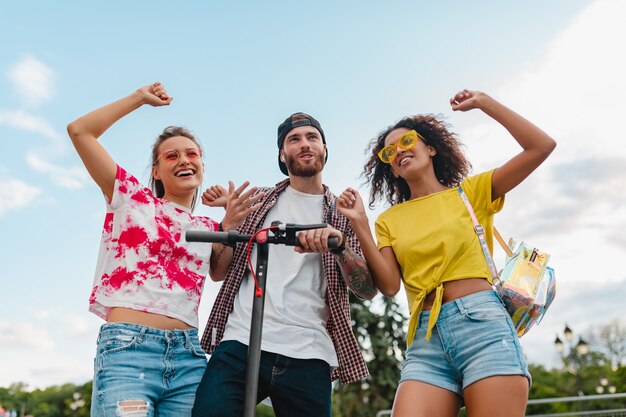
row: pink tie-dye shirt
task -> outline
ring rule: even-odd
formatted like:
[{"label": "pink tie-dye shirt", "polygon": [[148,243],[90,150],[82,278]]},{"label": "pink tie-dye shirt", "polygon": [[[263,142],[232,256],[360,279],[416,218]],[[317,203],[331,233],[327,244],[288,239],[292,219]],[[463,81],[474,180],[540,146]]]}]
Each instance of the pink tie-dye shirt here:
[{"label": "pink tie-dye shirt", "polygon": [[198,307],[205,280],[208,273],[211,244],[184,241],[186,230],[216,231],[219,224],[205,216],[193,216],[189,209],[166,200],[154,197],[150,189],[143,187],[137,179],[118,166],[112,200],[108,202],[92,293],[89,302],[89,310],[107,321],[112,307],[125,307],[140,311],[159,314],[178,319],[194,327],[198,327]]}]

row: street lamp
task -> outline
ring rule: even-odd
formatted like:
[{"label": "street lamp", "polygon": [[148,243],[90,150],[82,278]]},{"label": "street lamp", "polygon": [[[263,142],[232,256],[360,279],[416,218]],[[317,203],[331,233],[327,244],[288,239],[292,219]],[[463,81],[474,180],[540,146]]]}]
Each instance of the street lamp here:
[{"label": "street lamp", "polygon": [[562,335],[564,340],[557,334],[554,343],[556,349],[560,357],[565,368],[568,372],[576,377],[576,387],[579,395],[583,395],[582,386],[582,378],[581,374],[586,363],[586,357],[589,353],[589,344],[580,336],[576,342],[575,339],[573,330],[566,324]]},{"label": "street lamp", "polygon": [[579,354],[583,355],[587,355],[589,352],[589,347],[588,343],[583,340],[582,337],[579,337],[579,341],[576,345],[576,350]]},{"label": "street lamp", "polygon": [[606,387],[608,385],[609,381],[607,377],[603,375],[599,378],[599,381],[600,385]]},{"label": "street lamp", "polygon": [[564,330],[563,334],[564,334],[566,340],[571,343],[573,339],[573,332],[566,323]]},{"label": "street lamp", "polygon": [[84,400],[79,392],[74,392],[73,395],[73,400],[69,405],[70,409],[73,411],[73,415],[76,415],[78,409],[84,406],[85,405],[85,401]]},{"label": "street lamp", "polygon": [[[581,356],[586,356],[589,352],[589,344],[581,337],[579,337],[577,342],[574,345],[574,334],[571,328],[566,324],[563,332],[563,336],[565,340],[565,344],[561,339],[558,334],[555,339],[554,344],[557,351],[563,359],[570,356],[577,354]],[[567,347],[567,353],[565,351]]]},{"label": "street lamp", "polygon": [[609,380],[606,376],[602,375],[600,377],[596,386],[596,391],[599,395],[605,392],[605,390],[612,394],[616,392],[616,388],[615,385],[611,384]]},{"label": "street lamp", "polygon": [[[578,341],[574,347],[580,355],[586,355],[589,351],[589,346],[587,342],[580,336]],[[573,345],[573,339],[574,337],[572,329],[566,324],[563,333],[564,338],[567,343],[569,348],[571,349]],[[562,353],[565,349],[565,345],[561,339],[560,339],[558,333],[554,342],[557,352]]]},{"label": "street lamp", "polygon": [[554,340],[555,347],[558,353],[560,354],[563,352],[564,348],[564,344],[562,340],[560,339],[558,335],[557,334],[555,341]]}]

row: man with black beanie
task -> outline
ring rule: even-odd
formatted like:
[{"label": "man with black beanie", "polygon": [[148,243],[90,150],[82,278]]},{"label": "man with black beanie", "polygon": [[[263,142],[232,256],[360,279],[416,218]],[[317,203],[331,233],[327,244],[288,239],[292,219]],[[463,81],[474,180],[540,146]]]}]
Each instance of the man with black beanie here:
[{"label": "man with black beanie", "polygon": [[[258,402],[269,397],[278,417],[331,416],[331,381],[338,378],[345,384],[367,377],[368,371],[352,331],[348,299],[348,287],[360,298],[372,299],[377,293],[350,222],[336,210],[336,198],[322,182],[322,172],[328,157],[325,135],[318,120],[304,113],[294,113],[278,127],[278,163],[280,171],[289,177],[272,187],[257,189],[263,195],[258,202],[259,207],[250,213],[238,231],[245,234],[251,234],[275,221],[303,224],[326,223],[326,228],[299,232],[299,246],[295,248],[281,245],[270,245],[268,262],[258,395]],[[255,285],[247,266],[245,245],[230,246],[214,245],[214,250],[221,251],[218,264],[213,267],[211,276],[214,281],[224,280],[212,310],[202,338],[202,348],[212,354],[197,392],[193,417],[239,417],[243,409],[246,366],[253,296]],[[338,237],[339,247],[329,251],[327,242],[330,236]],[[222,230],[229,230],[229,225],[222,224]]]}]

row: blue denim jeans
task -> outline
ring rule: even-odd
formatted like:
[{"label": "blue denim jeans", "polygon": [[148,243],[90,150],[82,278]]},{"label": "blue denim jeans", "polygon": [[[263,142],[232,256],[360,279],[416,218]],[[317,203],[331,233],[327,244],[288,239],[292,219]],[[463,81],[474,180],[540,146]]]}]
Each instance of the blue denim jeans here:
[{"label": "blue denim jeans", "polygon": [[[325,361],[316,359],[296,359],[263,351],[261,355],[257,399],[258,403],[269,396],[277,417],[331,417],[331,374],[330,367]],[[230,340],[221,342],[211,356],[210,360],[198,389],[192,415],[196,417],[238,417],[242,414],[245,394],[245,381],[248,347],[240,342]]]},{"label": "blue denim jeans", "polygon": [[206,356],[199,343],[196,329],[188,330],[164,330],[128,323],[107,323],[101,327],[97,345],[97,351],[94,363],[94,376],[91,411],[91,417],[156,416],[190,416],[196,390],[206,367]]},{"label": "blue denim jeans", "polygon": [[513,323],[498,295],[493,291],[482,291],[452,301],[443,305],[429,341],[425,337],[430,311],[420,312],[419,326],[412,344],[407,351],[405,360],[402,366],[400,382],[411,380],[421,381],[453,392],[462,397],[464,388],[483,378],[500,375],[520,375],[526,377],[530,385],[531,377]]}]

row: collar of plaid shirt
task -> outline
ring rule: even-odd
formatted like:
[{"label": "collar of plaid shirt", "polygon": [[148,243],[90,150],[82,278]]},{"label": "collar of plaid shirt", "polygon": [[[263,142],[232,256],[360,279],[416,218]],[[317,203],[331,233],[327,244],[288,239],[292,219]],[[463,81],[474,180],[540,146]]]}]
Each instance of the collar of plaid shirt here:
[{"label": "collar of plaid shirt", "polygon": [[[352,331],[347,287],[332,254],[328,253],[322,255],[323,268],[327,281],[326,301],[331,314],[326,326],[335,348],[340,366],[333,372],[332,379],[339,379],[345,384],[357,381],[369,375],[368,370],[355,337]],[[203,334],[201,344],[206,352],[212,353],[222,338],[228,317],[233,308],[234,300],[247,269],[245,245],[237,245],[230,268],[218,294]],[[357,239],[347,219],[336,211],[336,198],[324,184],[323,221],[346,235],[346,242],[359,256],[363,256]],[[261,202],[261,207],[247,217],[244,223],[238,230],[245,234],[252,234],[261,227],[269,211],[275,204],[280,194],[289,184],[289,178],[280,182],[273,187],[260,189],[256,192],[266,193]]]}]

